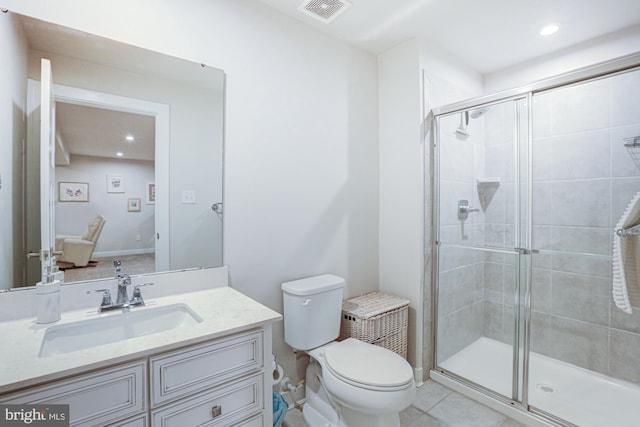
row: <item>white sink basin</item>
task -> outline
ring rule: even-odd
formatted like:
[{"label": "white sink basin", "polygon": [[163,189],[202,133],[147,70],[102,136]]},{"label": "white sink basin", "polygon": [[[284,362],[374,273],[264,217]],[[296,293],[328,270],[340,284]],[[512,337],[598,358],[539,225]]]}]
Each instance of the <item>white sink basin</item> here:
[{"label": "white sink basin", "polygon": [[201,318],[185,304],[174,304],[155,308],[133,308],[127,312],[121,312],[103,317],[50,327],[46,330],[39,353],[39,357],[46,357],[58,354],[67,353],[102,345],[192,325],[202,322]]}]

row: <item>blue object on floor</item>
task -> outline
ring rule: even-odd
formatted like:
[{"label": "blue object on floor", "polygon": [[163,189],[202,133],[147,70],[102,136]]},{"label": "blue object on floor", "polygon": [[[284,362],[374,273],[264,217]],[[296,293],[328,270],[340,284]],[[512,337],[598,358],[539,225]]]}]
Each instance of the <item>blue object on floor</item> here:
[{"label": "blue object on floor", "polygon": [[280,393],[274,390],[273,391],[273,427],[280,427],[284,421],[284,419],[287,415],[287,409],[289,409],[289,406]]},{"label": "blue object on floor", "polygon": [[272,394],[273,396],[273,427],[281,427],[282,423],[283,423],[288,409],[288,405],[284,399],[281,394],[273,390]]}]

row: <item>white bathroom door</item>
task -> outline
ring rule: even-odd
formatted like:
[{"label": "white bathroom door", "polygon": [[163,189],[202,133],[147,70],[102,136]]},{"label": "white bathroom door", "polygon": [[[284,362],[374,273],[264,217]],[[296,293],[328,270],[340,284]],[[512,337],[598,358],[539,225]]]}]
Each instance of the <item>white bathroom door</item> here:
[{"label": "white bathroom door", "polygon": [[51,281],[52,258],[53,254],[55,218],[54,219],[55,207],[55,103],[53,93],[53,87],[51,62],[43,58],[41,62],[41,74],[40,97],[41,104],[40,115],[40,181],[41,231],[41,254],[42,282]]},{"label": "white bathroom door", "polygon": [[24,285],[32,286],[46,278],[52,266],[51,258],[54,244],[54,228],[55,178],[54,174],[55,142],[55,102],[54,104],[51,64],[49,60],[42,59],[40,81],[28,79],[27,120],[28,128],[25,155],[25,207],[24,230],[26,248],[25,281]]}]

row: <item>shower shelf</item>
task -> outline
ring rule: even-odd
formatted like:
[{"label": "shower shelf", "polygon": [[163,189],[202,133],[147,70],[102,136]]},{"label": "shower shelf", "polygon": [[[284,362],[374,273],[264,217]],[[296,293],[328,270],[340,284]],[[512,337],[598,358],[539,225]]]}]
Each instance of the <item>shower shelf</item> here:
[{"label": "shower shelf", "polygon": [[640,136],[633,137],[623,138],[624,144],[628,151],[632,159],[638,168],[640,169]]},{"label": "shower shelf", "polygon": [[478,177],[477,180],[477,184],[480,185],[499,185],[501,181],[499,177]]},{"label": "shower shelf", "polygon": [[486,211],[491,201],[498,190],[500,186],[501,182],[501,177],[477,177],[478,196],[482,211]]}]

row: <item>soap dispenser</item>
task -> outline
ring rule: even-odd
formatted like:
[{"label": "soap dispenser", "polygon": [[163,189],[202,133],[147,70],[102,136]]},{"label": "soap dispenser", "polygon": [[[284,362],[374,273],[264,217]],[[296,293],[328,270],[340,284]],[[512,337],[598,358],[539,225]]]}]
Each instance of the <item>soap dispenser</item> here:
[{"label": "soap dispenser", "polygon": [[61,319],[60,291],[60,285],[61,281],[55,279],[54,281],[47,283],[40,282],[36,284],[36,294],[37,318],[36,323],[41,324],[53,323]]}]

